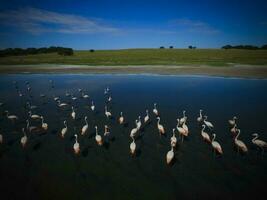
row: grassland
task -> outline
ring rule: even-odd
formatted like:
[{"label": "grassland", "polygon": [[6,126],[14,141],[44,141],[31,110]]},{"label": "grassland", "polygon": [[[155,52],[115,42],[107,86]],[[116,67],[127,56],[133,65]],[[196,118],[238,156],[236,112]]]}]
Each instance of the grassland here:
[{"label": "grassland", "polygon": [[230,50],[208,49],[199,49],[195,50],[183,49],[132,49],[128,50],[104,50],[92,52],[86,51],[75,51],[73,56],[61,56],[55,53],[49,54],[44,54],[21,56],[0,57],[0,73],[87,73],[138,73],[169,74],[196,75],[204,75],[227,76],[255,78],[267,78],[267,50]]},{"label": "grassland", "polygon": [[75,51],[73,56],[61,56],[55,53],[49,54],[44,54],[21,56],[0,57],[0,65],[43,64],[69,64],[73,65],[110,66],[135,65],[192,65],[223,66],[227,66],[235,64],[258,65],[267,65],[267,50],[231,50],[209,49],[198,49],[194,50],[184,49],[132,49],[128,50],[101,50],[93,52],[85,51]]}]

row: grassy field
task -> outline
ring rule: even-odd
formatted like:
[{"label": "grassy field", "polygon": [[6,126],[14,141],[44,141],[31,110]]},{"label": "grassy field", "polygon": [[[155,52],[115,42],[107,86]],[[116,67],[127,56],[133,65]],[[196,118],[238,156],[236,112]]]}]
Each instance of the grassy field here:
[{"label": "grassy field", "polygon": [[43,54],[23,56],[0,57],[0,65],[7,65],[48,64],[62,64],[85,65],[97,66],[101,65],[106,66],[140,65],[188,65],[227,66],[236,64],[259,65],[267,65],[267,50],[231,50],[209,49],[198,49],[194,50],[184,49],[131,49],[127,50],[101,50],[93,52],[85,51],[75,51],[73,56],[61,56],[55,53],[49,54]]}]

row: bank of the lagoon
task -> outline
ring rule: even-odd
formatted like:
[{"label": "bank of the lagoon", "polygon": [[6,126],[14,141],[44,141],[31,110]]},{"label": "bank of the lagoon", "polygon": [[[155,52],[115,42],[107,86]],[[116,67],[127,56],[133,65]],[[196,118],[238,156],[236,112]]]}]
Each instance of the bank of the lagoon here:
[{"label": "bank of the lagoon", "polygon": [[29,73],[82,73],[113,74],[151,74],[174,75],[205,75],[214,76],[233,77],[256,78],[267,78],[267,66],[238,65],[226,66],[216,66],[218,67],[202,65],[184,66],[158,65],[120,66],[100,66],[78,65],[70,65],[48,64],[37,64],[35,65],[0,65],[0,73],[3,74]]}]

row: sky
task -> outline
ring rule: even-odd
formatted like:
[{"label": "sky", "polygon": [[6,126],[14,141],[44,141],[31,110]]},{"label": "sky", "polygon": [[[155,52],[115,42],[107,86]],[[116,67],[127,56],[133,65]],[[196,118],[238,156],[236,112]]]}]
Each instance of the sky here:
[{"label": "sky", "polygon": [[114,49],[137,48],[157,48],[161,46],[180,48],[187,48],[190,44],[199,48],[219,48],[224,45],[229,44],[234,45],[243,44],[260,45],[267,44],[267,0],[94,0],[5,0],[1,0],[0,7],[0,49],[20,47],[18,48],[38,47],[59,46],[70,47],[77,50],[92,49]]}]

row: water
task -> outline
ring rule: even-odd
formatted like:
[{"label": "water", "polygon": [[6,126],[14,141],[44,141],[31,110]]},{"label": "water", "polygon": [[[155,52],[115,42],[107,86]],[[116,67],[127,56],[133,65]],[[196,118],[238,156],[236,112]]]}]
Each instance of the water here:
[{"label": "water", "polygon": [[[0,101],[6,104],[0,108],[0,130],[5,140],[0,146],[0,193],[10,199],[24,198],[53,199],[155,199],[199,199],[208,198],[227,199],[256,197],[260,199],[264,199],[267,177],[267,153],[263,154],[251,144],[252,133],[257,132],[263,140],[267,141],[266,113],[267,109],[267,80],[254,80],[189,76],[114,75],[1,75],[0,80]],[[38,106],[32,114],[42,114],[49,126],[47,133],[28,133],[28,142],[26,148],[22,149],[20,142],[22,135],[21,128],[26,126],[25,121],[28,117],[28,111],[25,107],[25,101],[30,101],[32,105]],[[170,138],[172,134],[172,128],[176,127],[176,117],[182,117],[183,109],[188,117],[189,136],[181,145],[179,141],[175,155],[175,162],[170,167],[166,163],[166,154],[170,149]],[[200,127],[196,121],[199,109],[203,109],[208,118],[215,126],[216,139],[221,145],[224,152],[223,156],[214,156],[210,145],[202,141],[200,134]],[[129,147],[131,141],[129,137],[130,130],[134,127],[134,120],[140,115],[144,117],[147,108],[153,121],[141,130],[141,136],[136,139],[137,153],[134,157],[130,156]],[[238,116],[238,125],[241,130],[240,139],[247,144],[249,151],[247,155],[237,155],[227,121],[235,115]],[[110,126],[112,135],[109,144],[101,147],[96,145],[94,126],[98,125],[100,133],[103,137],[105,123]],[[166,128],[167,137],[160,137],[157,129],[155,117],[152,112],[154,102],[156,102],[161,116],[161,123]],[[67,102],[75,107],[77,120],[70,119],[71,107],[64,109],[59,109],[53,99],[54,95],[61,97],[62,102]],[[107,96],[104,96],[104,89],[107,85],[111,88],[112,102],[108,104],[108,108],[115,118],[109,120],[105,117],[104,112]],[[74,136],[77,132],[81,150],[80,155],[73,155]],[[85,136],[80,136],[80,131],[84,123],[84,116],[88,116],[89,130]],[[16,114],[20,119],[14,124],[5,117],[4,110],[9,110],[10,114]],[[60,131],[63,127],[63,120],[68,121],[68,131],[64,140],[60,136]],[[86,94],[90,94],[90,99],[81,99],[77,88],[83,88]],[[127,122],[124,126],[120,126],[117,122],[121,110]],[[66,91],[78,97],[76,102],[65,96]],[[19,97],[13,81],[18,81],[18,88],[25,96]],[[29,81],[32,90],[29,94],[26,90],[25,81]],[[90,110],[91,100],[95,102],[96,110],[95,114]],[[40,126],[40,121],[31,121],[31,125]],[[53,80],[54,85],[53,89],[48,80]],[[46,97],[39,97],[42,92]]]}]

